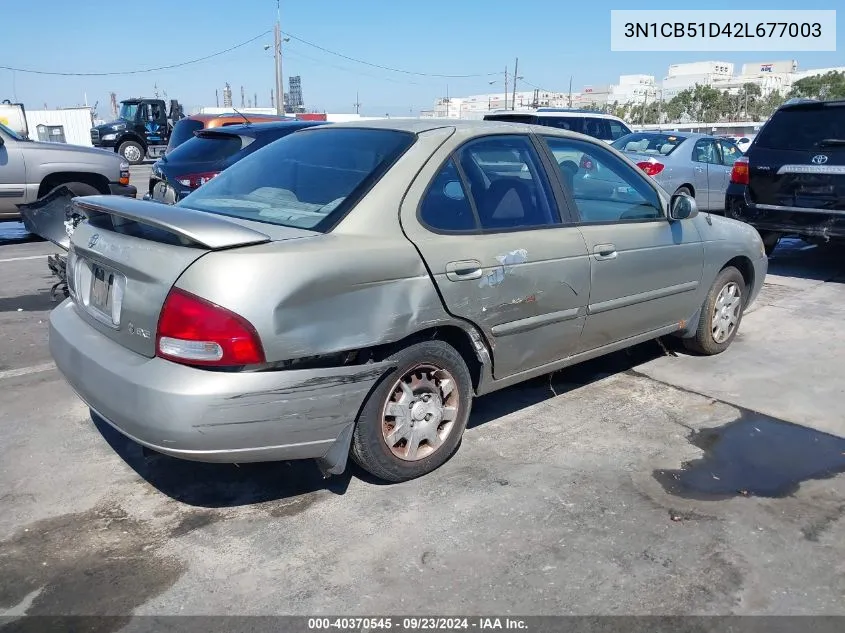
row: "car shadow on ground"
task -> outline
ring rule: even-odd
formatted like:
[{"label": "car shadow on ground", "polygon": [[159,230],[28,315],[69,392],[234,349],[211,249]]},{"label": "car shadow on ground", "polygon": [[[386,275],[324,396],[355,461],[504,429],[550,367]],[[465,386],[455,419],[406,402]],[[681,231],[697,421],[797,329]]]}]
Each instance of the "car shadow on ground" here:
[{"label": "car shadow on ground", "polygon": [[[163,494],[187,505],[210,508],[233,507],[294,498],[320,491],[327,491],[340,495],[345,493],[353,477],[375,485],[385,484],[356,466],[350,458],[346,471],[341,475],[324,478],[313,460],[240,464],[216,464],[195,462],[174,458],[147,450],[118,432],[93,412],[92,419],[96,427],[113,450],[141,477]],[[477,399],[467,427],[472,429],[498,418],[617,373],[626,371],[666,353],[674,353],[675,343],[667,340],[666,345],[653,341],[626,350],[580,364]]]},{"label": "car shadow on ground", "polygon": [[58,305],[52,298],[50,288],[32,294],[9,297],[0,297],[0,312],[48,312]]},{"label": "car shadow on ground", "polygon": [[841,283],[845,283],[845,259],[842,254],[845,249],[842,244],[809,244],[797,239],[783,239],[769,258],[769,264],[768,273],[785,277],[793,277],[819,281],[829,281]]}]

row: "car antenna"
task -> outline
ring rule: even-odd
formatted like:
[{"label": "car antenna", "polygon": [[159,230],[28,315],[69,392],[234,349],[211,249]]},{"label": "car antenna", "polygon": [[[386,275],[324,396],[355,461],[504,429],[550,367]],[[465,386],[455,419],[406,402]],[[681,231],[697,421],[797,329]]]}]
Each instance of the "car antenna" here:
[{"label": "car antenna", "polygon": [[252,124],[250,120],[242,113],[233,107],[234,112],[241,116],[246,122],[246,124],[250,125]]}]

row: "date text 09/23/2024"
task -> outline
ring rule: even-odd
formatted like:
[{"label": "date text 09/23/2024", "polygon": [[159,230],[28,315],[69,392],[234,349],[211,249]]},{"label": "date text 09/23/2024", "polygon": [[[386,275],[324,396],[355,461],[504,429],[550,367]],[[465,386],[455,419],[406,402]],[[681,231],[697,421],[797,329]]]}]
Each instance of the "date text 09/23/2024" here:
[{"label": "date text 09/23/2024", "polygon": [[354,631],[358,632],[383,630],[406,631],[434,630],[438,631],[457,630],[527,630],[528,626],[524,619],[509,617],[428,617],[417,616],[413,617],[368,617],[308,618],[307,627],[309,631],[317,631],[321,630],[332,631]]}]

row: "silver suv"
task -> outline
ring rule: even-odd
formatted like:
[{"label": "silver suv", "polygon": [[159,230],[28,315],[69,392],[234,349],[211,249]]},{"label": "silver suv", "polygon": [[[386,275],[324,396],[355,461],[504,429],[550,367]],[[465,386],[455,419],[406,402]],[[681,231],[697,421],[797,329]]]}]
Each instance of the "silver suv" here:
[{"label": "silver suv", "polygon": [[494,112],[484,116],[484,120],[503,121],[518,123],[525,123],[562,129],[587,135],[610,143],[632,132],[629,126],[619,118],[608,114],[587,110],[560,108],[538,108],[537,110],[525,112],[513,111]]},{"label": "silver suv", "polygon": [[41,198],[63,184],[76,196],[111,194],[135,197],[137,188],[129,185],[129,164],[114,152],[67,144],[38,142],[27,139],[0,123],[0,220],[15,220],[20,218],[18,205],[30,203]]}]

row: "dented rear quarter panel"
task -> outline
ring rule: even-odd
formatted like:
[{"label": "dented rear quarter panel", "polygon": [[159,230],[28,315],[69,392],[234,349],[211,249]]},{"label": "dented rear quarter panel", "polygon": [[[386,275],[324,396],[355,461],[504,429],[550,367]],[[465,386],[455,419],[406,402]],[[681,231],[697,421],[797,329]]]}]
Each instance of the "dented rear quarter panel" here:
[{"label": "dented rear quarter panel", "polygon": [[288,241],[214,252],[202,257],[183,273],[176,285],[242,315],[254,325],[261,338],[269,362],[364,348],[398,341],[414,333],[435,326],[456,325],[467,330],[470,326],[447,313],[417,249],[403,234],[399,219],[399,207],[410,183],[434,151],[455,132],[448,126],[424,133],[346,217],[329,233]]}]

